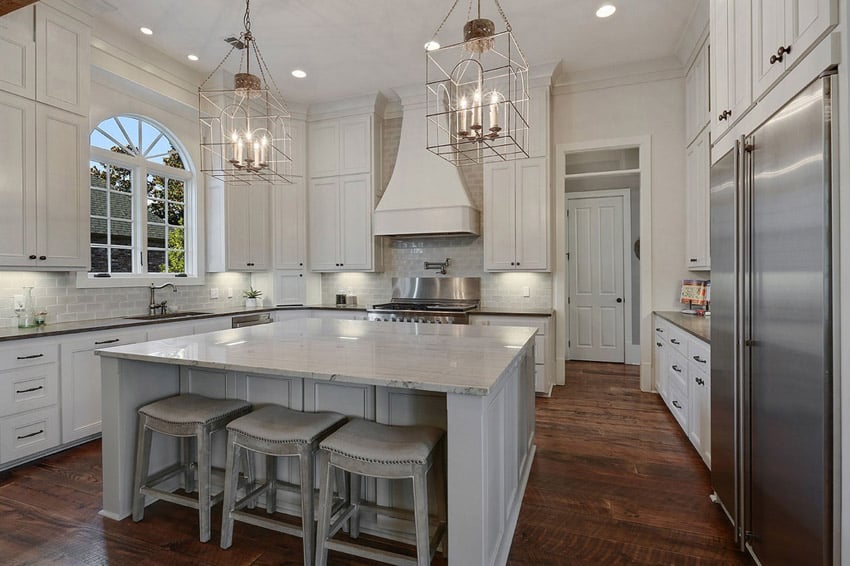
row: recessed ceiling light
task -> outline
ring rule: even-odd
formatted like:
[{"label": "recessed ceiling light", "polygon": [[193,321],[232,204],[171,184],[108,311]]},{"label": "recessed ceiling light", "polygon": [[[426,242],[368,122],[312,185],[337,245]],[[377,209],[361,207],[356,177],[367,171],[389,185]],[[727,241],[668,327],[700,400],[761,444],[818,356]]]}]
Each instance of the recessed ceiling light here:
[{"label": "recessed ceiling light", "polygon": [[191,61],[198,61],[199,59],[198,55],[190,54],[186,57]]},{"label": "recessed ceiling light", "polygon": [[141,27],[140,30],[140,32],[146,35],[152,35],[153,33],[153,31],[149,28],[145,27]]},{"label": "recessed ceiling light", "polygon": [[606,18],[612,15],[616,12],[616,7],[611,4],[603,4],[596,12],[596,16],[600,18]]},{"label": "recessed ceiling light", "polygon": [[436,50],[440,48],[440,44],[436,41],[432,40],[425,43],[424,47],[426,51],[432,51]]},{"label": "recessed ceiling light", "polygon": [[306,72],[300,69],[296,69],[291,72],[291,73],[293,77],[301,79],[301,78],[305,78],[307,76]]}]

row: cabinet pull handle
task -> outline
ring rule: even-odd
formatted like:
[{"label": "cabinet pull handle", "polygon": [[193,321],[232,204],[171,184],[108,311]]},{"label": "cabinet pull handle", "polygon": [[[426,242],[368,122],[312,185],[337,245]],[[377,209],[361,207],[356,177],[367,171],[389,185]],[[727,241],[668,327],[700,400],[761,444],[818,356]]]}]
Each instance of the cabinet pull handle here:
[{"label": "cabinet pull handle", "polygon": [[703,364],[707,363],[707,360],[701,358],[700,356],[696,355],[692,358],[696,361]]},{"label": "cabinet pull handle", "polygon": [[682,409],[682,407],[679,403],[679,402],[675,400],[671,403],[678,409]]},{"label": "cabinet pull handle", "polygon": [[676,345],[678,345],[682,343],[678,340],[674,338],[671,338],[670,342]]},{"label": "cabinet pull handle", "polygon": [[39,358],[44,356],[43,352],[42,354],[37,354],[25,356],[17,356],[17,359],[20,360],[34,359]]},{"label": "cabinet pull handle", "polygon": [[44,431],[43,429],[36,432],[29,434],[21,436],[17,436],[18,441],[19,440],[24,439],[36,436],[43,433]]},{"label": "cabinet pull handle", "polygon": [[692,263],[696,263],[698,260],[698,258],[691,258],[688,260]]},{"label": "cabinet pull handle", "polygon": [[19,394],[23,393],[32,392],[44,389],[44,386],[39,386],[35,387],[22,390],[16,390],[16,393]]},{"label": "cabinet pull handle", "polygon": [[680,366],[674,364],[674,365],[671,366],[673,370],[677,372],[677,373],[681,373],[682,369],[678,367]]},{"label": "cabinet pull handle", "polygon": [[656,342],[657,347],[661,347],[663,346],[661,342]]},{"label": "cabinet pull handle", "polygon": [[120,339],[118,338],[112,338],[114,339],[110,339],[101,341],[95,341],[94,344],[97,345],[107,344],[114,343],[120,341]]},{"label": "cabinet pull handle", "polygon": [[656,327],[655,330],[660,333],[662,333],[665,331],[661,328]]}]

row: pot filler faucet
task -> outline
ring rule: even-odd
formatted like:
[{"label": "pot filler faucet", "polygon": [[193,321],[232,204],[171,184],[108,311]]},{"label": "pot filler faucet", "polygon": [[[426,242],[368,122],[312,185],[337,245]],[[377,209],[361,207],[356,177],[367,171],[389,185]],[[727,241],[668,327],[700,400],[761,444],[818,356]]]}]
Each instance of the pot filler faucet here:
[{"label": "pot filler faucet", "polygon": [[149,315],[153,315],[157,314],[157,310],[159,310],[159,314],[165,314],[167,309],[167,300],[164,300],[160,303],[156,303],[155,296],[155,291],[158,289],[162,289],[169,286],[172,287],[174,293],[177,293],[177,287],[172,283],[166,283],[156,287],[152,282],[149,288],[150,292]]}]

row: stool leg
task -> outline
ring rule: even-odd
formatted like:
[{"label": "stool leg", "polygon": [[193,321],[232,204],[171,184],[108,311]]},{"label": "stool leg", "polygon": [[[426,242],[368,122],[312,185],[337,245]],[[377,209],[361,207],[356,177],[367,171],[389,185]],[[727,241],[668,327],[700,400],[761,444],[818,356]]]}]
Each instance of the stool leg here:
[{"label": "stool leg", "polygon": [[[246,496],[253,490],[255,483],[254,465],[253,458],[253,453],[247,449],[241,449],[241,461],[242,471],[244,479],[245,491]],[[254,509],[256,506],[256,497],[248,501],[247,506],[248,509]]]},{"label": "stool leg", "polygon": [[[437,448],[437,465],[432,467],[432,472],[435,477],[435,489],[437,501],[437,515],[440,522],[447,524],[447,448],[445,438]],[[441,547],[444,557],[448,558],[448,539],[447,529],[442,538],[442,542]]]},{"label": "stool leg", "polygon": [[417,555],[417,562],[418,566],[426,566],[430,564],[430,544],[428,506],[427,479],[426,467],[417,465],[414,470],[413,484],[414,498],[414,509]]},{"label": "stool leg", "polygon": [[349,527],[350,530],[349,535],[355,539],[359,537],[360,515],[360,503],[362,479],[360,475],[354,473],[350,473],[350,504],[355,508],[350,518]]},{"label": "stool leg", "polygon": [[326,566],[328,550],[326,546],[332,516],[333,498],[333,493],[331,483],[332,474],[329,459],[329,453],[320,449],[318,452],[318,465],[320,473],[320,480],[319,517],[316,538],[316,545],[315,562],[316,566]]},{"label": "stool leg", "polygon": [[[343,501],[346,507],[350,504],[351,501],[349,495],[349,482],[350,484],[349,472],[341,468],[333,467],[333,472],[335,476],[335,485],[338,498]],[[349,531],[349,525],[350,521],[345,521],[342,526],[343,532],[347,534]]]},{"label": "stool leg", "polygon": [[268,514],[272,514],[276,511],[277,489],[276,485],[277,477],[277,465],[278,459],[276,456],[265,454],[266,472],[266,480],[268,487],[266,491],[266,509]]},{"label": "stool leg", "polygon": [[186,493],[190,493],[194,491],[194,472],[191,465],[193,461],[192,450],[191,437],[181,437],[180,440],[181,458],[181,462],[184,467],[184,490]]},{"label": "stool leg", "polygon": [[238,486],[239,467],[237,453],[240,449],[235,440],[235,434],[231,432],[228,435],[228,440],[226,458],[225,477],[224,494],[222,508],[222,520],[220,544],[221,548],[226,549],[231,547],[234,522],[231,513],[235,506],[237,496]]},{"label": "stool leg", "polygon": [[151,443],[152,435],[152,431],[146,427],[146,417],[140,414],[138,418],[137,443],[136,464],[134,478],[134,486],[132,510],[133,520],[137,522],[143,519],[144,512],[145,497],[140,491],[142,486],[146,483],[149,464]]},{"label": "stool leg", "polygon": [[197,456],[198,468],[198,478],[200,537],[200,542],[207,542],[210,538],[210,502],[211,460],[210,456],[211,448],[211,431],[201,426],[197,432],[197,436],[198,452]]},{"label": "stool leg", "polygon": [[313,564],[313,557],[315,549],[315,532],[313,495],[314,487],[314,448],[310,445],[306,445],[299,454],[301,495],[302,536],[304,559],[304,564]]}]

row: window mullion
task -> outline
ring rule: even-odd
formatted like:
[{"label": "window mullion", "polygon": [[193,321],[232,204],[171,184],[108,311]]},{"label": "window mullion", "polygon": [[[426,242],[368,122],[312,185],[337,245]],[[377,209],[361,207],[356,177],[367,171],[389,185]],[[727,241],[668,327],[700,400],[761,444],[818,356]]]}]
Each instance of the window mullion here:
[{"label": "window mullion", "polygon": [[135,167],[136,181],[134,185],[134,191],[136,195],[137,216],[135,218],[134,224],[136,228],[138,245],[134,252],[136,269],[135,272],[141,275],[146,274],[147,270],[147,205],[147,189],[146,185],[147,173],[143,166]]}]

